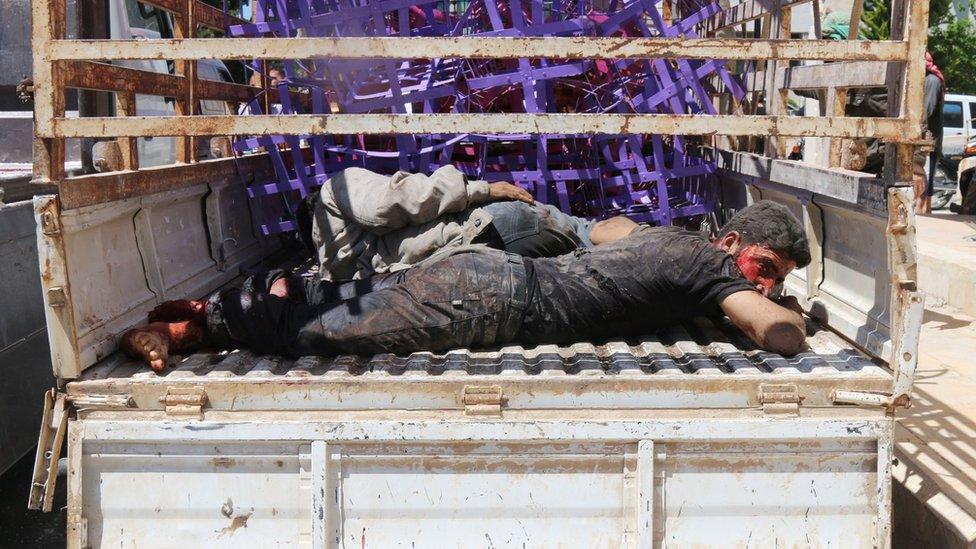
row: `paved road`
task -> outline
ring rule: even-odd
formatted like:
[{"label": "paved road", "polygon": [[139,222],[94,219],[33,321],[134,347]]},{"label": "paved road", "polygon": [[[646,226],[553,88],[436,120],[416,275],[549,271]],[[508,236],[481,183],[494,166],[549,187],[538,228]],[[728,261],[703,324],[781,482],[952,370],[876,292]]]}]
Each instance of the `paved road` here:
[{"label": "paved road", "polygon": [[9,547],[51,549],[65,546],[65,533],[64,508],[66,499],[64,482],[59,481],[55,497],[55,511],[51,513],[27,510],[26,506],[32,473],[34,454],[33,450],[0,476],[0,547]]}]

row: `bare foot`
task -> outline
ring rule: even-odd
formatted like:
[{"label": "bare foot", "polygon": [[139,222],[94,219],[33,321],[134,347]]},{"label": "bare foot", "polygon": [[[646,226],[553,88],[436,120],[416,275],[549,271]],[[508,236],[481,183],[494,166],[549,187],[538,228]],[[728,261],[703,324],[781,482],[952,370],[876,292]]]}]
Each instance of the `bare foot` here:
[{"label": "bare foot", "polygon": [[148,325],[130,330],[123,335],[122,342],[122,347],[132,355],[143,360],[155,371],[162,371],[167,365],[169,351],[177,352],[190,350],[204,343],[206,338],[203,326],[193,321],[172,322],[155,322]]},{"label": "bare foot", "polygon": [[122,347],[133,356],[142,359],[155,371],[162,371],[167,366],[169,343],[167,337],[147,327],[132,329],[123,336]]},{"label": "bare foot", "polygon": [[166,301],[154,308],[148,315],[148,319],[150,323],[159,322],[174,322],[192,320],[205,323],[205,301],[187,300],[180,300]]}]

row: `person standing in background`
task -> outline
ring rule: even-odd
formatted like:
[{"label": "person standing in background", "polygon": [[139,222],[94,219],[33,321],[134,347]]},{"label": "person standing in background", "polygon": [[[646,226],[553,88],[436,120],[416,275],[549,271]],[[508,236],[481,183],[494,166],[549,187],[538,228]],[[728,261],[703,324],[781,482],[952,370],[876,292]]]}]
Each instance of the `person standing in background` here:
[{"label": "person standing in background", "polygon": [[933,151],[926,153],[918,149],[915,155],[914,165],[915,211],[918,214],[931,214],[931,199],[934,189],[934,176],[938,160],[941,154],[943,137],[943,119],[944,97],[946,89],[944,76],[934,61],[930,53],[926,51],[926,73],[924,85],[923,100],[924,110],[923,129],[931,132],[934,143]]}]

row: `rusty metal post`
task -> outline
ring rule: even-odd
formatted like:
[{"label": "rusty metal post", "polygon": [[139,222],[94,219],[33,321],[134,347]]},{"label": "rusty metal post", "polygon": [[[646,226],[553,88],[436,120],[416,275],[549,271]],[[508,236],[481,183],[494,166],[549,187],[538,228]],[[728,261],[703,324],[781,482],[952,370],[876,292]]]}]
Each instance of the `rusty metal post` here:
[{"label": "rusty metal post", "polygon": [[[848,97],[848,90],[830,87],[826,95],[826,111],[829,116],[844,116]],[[830,138],[829,145],[828,166],[837,167],[842,165],[843,148],[847,140],[840,138]],[[850,17],[848,40],[857,40],[859,26],[863,5],[863,0],[854,0]],[[815,14],[815,20],[819,21],[819,14]],[[821,37],[818,24],[817,37]]]},{"label": "rusty metal post", "polygon": [[[773,63],[772,88],[774,92],[772,98],[775,110],[772,114],[782,115],[786,113],[788,90],[779,90],[777,79],[780,67],[789,67],[789,61],[785,62],[778,60]],[[777,39],[791,39],[792,21],[792,5],[784,5],[783,0],[778,0],[777,10],[778,16],[778,26],[775,30]],[[774,152],[771,156],[775,158],[784,158],[787,154],[787,140],[783,138],[773,139]]]},{"label": "rusty metal post", "polygon": [[[893,0],[890,30],[893,40],[908,40],[908,53],[906,63],[890,62],[886,80],[888,91],[888,116],[901,118],[904,129],[903,137],[905,141],[918,141],[922,136],[925,65],[924,56],[926,49],[929,5],[927,0]],[[889,140],[886,148],[883,178],[889,186],[911,185],[915,144]]]},{"label": "rusty metal post", "polygon": [[[131,137],[120,137],[117,141],[121,153],[122,161],[122,168],[128,170],[138,170],[139,166],[137,138]],[[116,104],[116,108],[118,116],[132,116],[136,115],[136,104],[135,93],[129,92],[118,92],[115,94]]]},{"label": "rusty metal post", "polygon": [[[773,104],[775,95],[776,65],[775,60],[763,60],[756,63],[756,70],[763,70],[765,80],[763,91],[763,98],[766,114],[771,114],[774,108]],[[775,0],[773,7],[773,12],[764,16],[760,19],[761,23],[761,30],[760,39],[767,40],[775,37],[773,28],[779,29],[778,21],[781,10],[781,0]],[[769,155],[775,150],[775,145],[771,137],[767,136],[763,144],[763,150],[764,154]]]},{"label": "rusty metal post", "polygon": [[[889,362],[895,373],[891,407],[910,405],[910,392],[917,363],[918,337],[924,306],[923,300],[917,288],[917,270],[912,183],[914,167],[913,160],[916,147],[914,143],[889,143],[886,152],[885,181],[890,186],[888,200],[888,259],[891,276],[890,320],[891,354]],[[909,39],[908,61],[904,64],[904,78],[900,83],[890,69],[888,77],[889,97],[889,115],[901,116],[905,129],[905,140],[921,137],[924,111],[923,101],[925,70],[924,56],[926,49],[929,5],[928,0],[894,0],[892,7],[891,27],[893,39]]]},{"label": "rusty metal post", "polygon": [[263,91],[262,98],[262,107],[265,114],[269,113],[272,105],[270,98],[269,87],[270,89],[270,80],[268,76],[268,65],[267,61],[262,59],[259,63],[260,77],[260,84]]},{"label": "rusty metal post", "polygon": [[[829,116],[844,116],[848,95],[848,90],[843,88],[836,88],[832,87],[827,89],[826,100],[826,111]],[[829,158],[828,162],[830,167],[836,167],[841,166],[843,153],[843,147],[845,139],[839,138],[831,138],[829,144]]]},{"label": "rusty metal post", "polygon": [[[183,77],[183,84],[182,95],[176,99],[176,113],[180,116],[191,116],[195,114],[196,60],[176,60],[175,65],[176,72]],[[174,33],[176,38],[191,39],[196,37],[196,26],[192,15],[197,0],[184,0],[180,12],[175,15]],[[176,161],[180,163],[190,163],[196,160],[196,147],[195,138],[191,136],[177,136]]]},{"label": "rusty metal post", "polygon": [[891,356],[888,362],[895,374],[889,407],[910,405],[910,392],[918,359],[918,339],[924,308],[923,297],[917,286],[917,266],[914,194],[911,188],[893,187],[888,190],[888,225],[886,231],[888,246],[888,266],[891,277],[890,320]]},{"label": "rusty metal post", "polygon": [[859,24],[861,19],[863,8],[863,0],[854,0],[851,11],[850,18],[848,36],[848,40],[857,40],[859,33]]},{"label": "rusty metal post", "polygon": [[820,0],[813,0],[812,6],[813,12],[814,33],[814,37],[818,40],[822,39],[821,14],[821,4]]},{"label": "rusty metal post", "polygon": [[55,137],[53,119],[63,118],[65,113],[65,92],[60,72],[48,56],[48,48],[51,41],[65,38],[66,0],[33,0],[32,5],[32,42],[34,97],[34,171],[33,182],[43,184],[56,182],[64,179],[65,148],[63,139]]},{"label": "rusty metal post", "polygon": [[[107,0],[88,0],[78,4],[78,13],[77,36],[81,39],[109,39],[108,24],[108,13]],[[107,116],[111,114],[108,94],[92,90],[78,89],[78,106],[79,116]],[[92,138],[84,138],[81,143],[81,160],[83,173],[94,173],[94,168],[92,154],[92,148],[96,140]]]},{"label": "rusty metal post", "polygon": [[904,26],[908,28],[902,34],[909,39],[904,85],[905,90],[901,100],[901,110],[909,128],[914,129],[910,135],[920,136],[924,113],[924,105],[925,55],[927,47],[927,40],[929,13],[929,2],[925,0],[910,0],[908,16]]}]

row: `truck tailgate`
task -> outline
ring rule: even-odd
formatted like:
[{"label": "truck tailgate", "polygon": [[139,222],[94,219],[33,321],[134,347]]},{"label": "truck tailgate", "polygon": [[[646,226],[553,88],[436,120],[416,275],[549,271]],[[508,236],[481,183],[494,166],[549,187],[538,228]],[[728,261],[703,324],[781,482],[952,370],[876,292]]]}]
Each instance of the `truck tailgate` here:
[{"label": "truck tailgate", "polygon": [[774,545],[869,546],[886,537],[890,423],[883,410],[831,405],[832,390],[882,391],[891,385],[891,373],[864,357],[832,332],[820,330],[809,338],[810,351],[789,358],[754,350],[728,324],[701,319],[634,342],[413,354],[405,357],[390,356],[287,359],[241,351],[186,356],[161,375],[119,355],[109,357],[66,386],[79,420],[69,424],[69,490],[91,546],[169,547],[182,544],[212,547],[609,547]]}]

